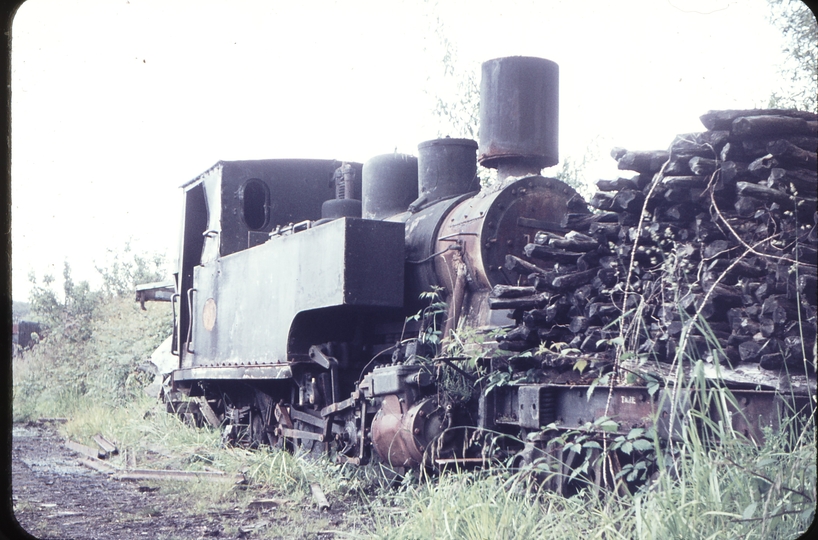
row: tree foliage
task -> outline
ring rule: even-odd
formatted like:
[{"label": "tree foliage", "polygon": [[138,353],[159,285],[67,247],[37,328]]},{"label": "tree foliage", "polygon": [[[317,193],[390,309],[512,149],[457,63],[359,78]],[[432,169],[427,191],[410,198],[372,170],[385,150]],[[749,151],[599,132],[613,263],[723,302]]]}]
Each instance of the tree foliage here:
[{"label": "tree foliage", "polygon": [[126,242],[121,253],[111,249],[107,249],[107,263],[95,266],[102,278],[102,292],[107,296],[123,297],[133,293],[136,285],[166,280],[165,263],[165,258],[158,253],[142,254],[132,251],[130,242]]},{"label": "tree foliage", "polygon": [[62,297],[54,291],[55,278],[45,275],[40,282],[34,274],[29,275],[32,285],[30,296],[31,315],[45,327],[43,339],[23,358],[15,360],[14,379],[14,413],[17,418],[64,415],[89,403],[116,406],[134,398],[151,379],[145,365],[150,355],[171,332],[170,306],[166,303],[151,303],[144,312],[130,295],[136,282],[155,281],[161,276],[156,269],[165,266],[162,258],[133,254],[128,247],[124,253],[113,257],[114,262],[99,269],[103,279],[103,291],[92,290],[86,281],[74,282],[69,263],[64,264]]},{"label": "tree foliage", "polygon": [[770,7],[770,20],[782,33],[786,42],[784,51],[788,56],[788,61],[781,66],[780,71],[785,86],[782,90],[783,94],[775,93],[770,104],[775,107],[794,107],[818,113],[818,22],[815,15],[805,3],[800,0],[767,0]]},{"label": "tree foliage", "polygon": [[75,283],[72,277],[69,263],[65,261],[63,272],[63,300],[59,299],[52,287],[54,280],[53,276],[49,275],[44,276],[40,285],[34,273],[28,275],[32,285],[30,293],[30,301],[31,311],[39,321],[45,325],[49,333],[54,333],[60,335],[69,342],[78,343],[87,341],[91,335],[91,319],[97,306],[99,298],[99,293],[91,291],[87,281]]},{"label": "tree foliage", "polygon": [[478,139],[479,119],[479,65],[463,61],[459,56],[457,45],[449,39],[445,23],[438,14],[439,10],[438,1],[426,1],[433,38],[426,46],[435,62],[441,69],[429,78],[433,105],[432,113],[437,119],[437,136]]}]

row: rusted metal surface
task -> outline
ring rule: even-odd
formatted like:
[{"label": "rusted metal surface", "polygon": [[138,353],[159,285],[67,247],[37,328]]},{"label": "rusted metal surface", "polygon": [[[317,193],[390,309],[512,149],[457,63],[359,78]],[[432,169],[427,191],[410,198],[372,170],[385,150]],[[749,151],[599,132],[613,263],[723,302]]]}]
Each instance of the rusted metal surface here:
[{"label": "rusted metal surface", "polygon": [[[442,286],[435,267],[435,258],[439,255],[437,237],[444,219],[451,209],[469,196],[465,195],[435,202],[412,213],[407,213],[389,218],[405,224],[405,250],[406,264],[405,269],[406,291],[404,302],[404,309],[408,312],[415,312],[429,304],[418,299],[421,293],[431,291],[436,287]],[[442,247],[444,251],[449,249],[450,245]]]},{"label": "rusted metal surface", "polygon": [[380,456],[391,465],[397,467],[411,467],[424,462],[424,453],[432,442],[440,436],[445,428],[446,422],[444,411],[438,405],[436,396],[425,398],[409,407],[397,395],[391,394],[384,398],[381,407],[373,420],[371,428],[373,446]]},{"label": "rusted metal surface", "polygon": [[[438,284],[450,292],[456,289],[456,257],[462,258],[466,265],[471,296],[464,313],[470,326],[477,326],[509,324],[504,312],[493,312],[487,308],[485,300],[489,290],[497,284],[517,285],[517,275],[504,269],[506,255],[524,256],[524,248],[533,238],[539,228],[530,226],[529,220],[547,223],[556,228],[567,211],[568,201],[577,195],[574,189],[555,179],[533,176],[512,182],[493,193],[463,200],[445,216],[438,231],[434,251],[441,254],[434,261]],[[452,249],[454,245],[459,247],[458,254]]]},{"label": "rusted metal surface", "polygon": [[[682,441],[681,430],[684,423],[689,423],[688,414],[697,410],[698,423],[703,418],[708,418],[758,443],[764,440],[764,428],[779,429],[785,419],[806,418],[810,413],[808,396],[785,396],[773,391],[766,391],[716,388],[705,391],[706,403],[702,402],[700,391],[663,389],[651,396],[646,387],[638,386],[596,387],[590,395],[588,385],[541,385],[534,384],[498,388],[485,399],[483,409],[497,424],[515,425],[532,430],[539,430],[551,424],[562,430],[581,429],[604,417],[617,423],[616,433],[627,434],[631,429],[655,427],[660,439]],[[673,410],[676,417],[671,428],[671,414]],[[674,399],[678,402],[676,407],[671,406]]]},{"label": "rusted metal surface", "polygon": [[711,402],[706,405],[710,418],[715,421],[724,423],[743,436],[760,444],[764,442],[764,429],[768,428],[774,431],[779,430],[785,421],[804,421],[811,414],[810,405],[810,397],[806,395],[792,395],[788,396],[772,391],[764,391],[732,389],[730,393],[735,401],[726,399],[726,395],[718,390],[710,390]]},{"label": "rusted metal surface", "polygon": [[538,174],[541,169],[558,163],[558,153],[559,69],[556,63],[541,58],[521,57],[506,57],[483,62],[480,95],[480,143],[478,152],[480,164],[490,168],[499,168],[502,176],[503,166],[512,166],[515,173]]},{"label": "rusted metal surface", "polygon": [[[499,424],[519,425],[528,429],[538,430],[554,423],[558,429],[579,429],[604,417],[618,423],[617,433],[626,434],[633,428],[649,428],[657,418],[655,426],[660,437],[665,439],[669,438],[670,390],[664,390],[651,396],[646,387],[636,386],[625,386],[613,387],[598,386],[589,394],[589,385],[523,385],[497,388],[487,399],[487,413]],[[683,393],[676,397],[682,402],[676,409],[677,420],[673,424],[673,438],[680,437],[681,420],[690,407],[688,396]]]}]

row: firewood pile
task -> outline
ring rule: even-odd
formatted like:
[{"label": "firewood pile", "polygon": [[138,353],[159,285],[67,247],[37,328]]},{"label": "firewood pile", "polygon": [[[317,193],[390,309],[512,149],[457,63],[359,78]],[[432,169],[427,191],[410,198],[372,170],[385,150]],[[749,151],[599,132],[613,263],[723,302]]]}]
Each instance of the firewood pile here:
[{"label": "firewood pile", "polygon": [[549,354],[560,348],[613,361],[616,344],[639,357],[672,363],[682,342],[686,347],[684,356],[731,367],[752,364],[769,371],[796,370],[814,372],[816,333],[816,279],[818,236],[816,152],[818,145],[818,117],[814,114],[790,110],[712,110],[700,118],[707,131],[676,136],[667,151],[630,151],[616,147],[612,152],[620,170],[636,172],[635,177],[597,181],[598,191],[591,200],[592,213],[568,214],[562,224],[563,232],[541,231],[525,249],[525,259],[507,255],[506,269],[519,275],[518,286],[495,286],[490,301],[491,309],[512,309],[518,326],[497,340],[501,349],[522,352],[536,347],[543,367],[570,367],[574,362],[566,354]]}]

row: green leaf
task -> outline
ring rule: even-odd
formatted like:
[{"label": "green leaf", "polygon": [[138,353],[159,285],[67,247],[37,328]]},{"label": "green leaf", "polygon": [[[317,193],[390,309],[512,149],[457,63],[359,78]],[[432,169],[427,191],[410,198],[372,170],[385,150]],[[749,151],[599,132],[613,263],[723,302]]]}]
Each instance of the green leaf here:
[{"label": "green leaf", "polygon": [[621,449],[623,452],[629,455],[631,454],[633,448],[633,444],[629,441],[627,441],[622,444]]},{"label": "green leaf", "polygon": [[563,451],[573,451],[577,453],[581,453],[581,447],[579,444],[573,443],[568,443],[563,449]]},{"label": "green leaf", "polygon": [[588,363],[586,359],[583,358],[576,361],[573,367],[574,370],[578,370],[581,374],[585,368],[586,368]]},{"label": "green leaf", "polygon": [[595,378],[591,383],[588,388],[586,392],[586,401],[590,401],[591,397],[592,397],[593,393],[599,382],[599,378]]},{"label": "green leaf", "polygon": [[602,430],[613,432],[617,431],[618,427],[619,427],[618,423],[612,420],[607,420],[605,421],[600,423],[599,426]]},{"label": "green leaf", "polygon": [[615,476],[615,479],[618,479],[632,471],[633,467],[631,464],[627,464],[622,467],[622,468],[619,473]]},{"label": "green leaf", "polygon": [[635,428],[631,429],[626,438],[632,440],[640,437],[644,433],[644,429],[642,428]]},{"label": "green leaf", "polygon": [[601,445],[597,442],[592,440],[593,441],[588,441],[581,445],[585,448],[587,448],[602,449]]},{"label": "green leaf", "polygon": [[587,471],[589,466],[589,462],[586,460],[581,467],[576,467],[571,473],[569,477],[569,479],[573,479],[580,474],[587,474]]},{"label": "green leaf", "polygon": [[742,513],[742,518],[746,520],[752,518],[755,512],[757,506],[757,502],[752,502],[751,504],[746,507]]},{"label": "green leaf", "polygon": [[639,451],[649,451],[653,448],[653,444],[651,441],[644,439],[638,439],[633,441],[632,442],[633,448]]}]

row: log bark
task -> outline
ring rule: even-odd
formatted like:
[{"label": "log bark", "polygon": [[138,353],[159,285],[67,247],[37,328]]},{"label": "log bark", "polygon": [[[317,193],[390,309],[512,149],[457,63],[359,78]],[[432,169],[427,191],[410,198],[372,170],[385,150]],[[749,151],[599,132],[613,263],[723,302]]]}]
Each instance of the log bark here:
[{"label": "log bark", "polygon": [[548,271],[513,255],[508,254],[506,257],[504,266],[506,270],[515,272],[522,275],[529,275],[533,273],[539,273],[543,274]]},{"label": "log bark", "polygon": [[739,216],[750,217],[754,215],[755,211],[761,207],[762,203],[756,198],[744,196],[739,196],[736,200],[734,204],[735,211]]},{"label": "log bark", "polygon": [[566,229],[582,231],[587,231],[591,224],[596,223],[617,223],[619,218],[617,212],[601,212],[588,214],[567,213],[561,222],[562,227]]},{"label": "log bark", "polygon": [[531,243],[524,246],[524,252],[527,257],[567,264],[575,264],[582,254],[577,252],[571,252],[559,249],[552,248],[549,246],[542,246]]},{"label": "log bark", "polygon": [[779,163],[812,169],[814,170],[818,165],[818,155],[814,152],[804,150],[784,139],[780,139],[769,142],[766,146],[766,150],[777,159]]},{"label": "log bark", "polygon": [[720,148],[728,141],[729,135],[729,130],[718,130],[699,133],[678,134],[670,146],[671,153],[675,155],[681,155],[698,156],[708,158],[712,158],[717,155]]},{"label": "log bark", "polygon": [[748,161],[748,157],[745,152],[741,144],[737,142],[728,142],[721,150],[719,155],[721,162],[732,161],[741,162]]},{"label": "log bark", "polygon": [[774,115],[761,115],[757,116],[746,116],[737,118],[732,122],[730,130],[732,135],[738,137],[753,137],[768,136],[793,135],[815,135],[815,130],[812,126],[812,122],[792,116]]},{"label": "log bark", "polygon": [[616,194],[611,203],[611,209],[617,211],[622,211],[634,214],[640,213],[646,196],[641,191],[631,190],[621,190]]},{"label": "log bark", "polygon": [[[644,170],[634,179],[600,180],[594,204],[614,211],[591,214],[573,213],[563,219],[564,231],[540,230],[525,255],[547,261],[534,264],[507,256],[506,268],[528,278],[529,287],[509,288],[497,294],[519,298],[492,298],[494,309],[515,309],[514,318],[525,326],[518,339],[507,339],[508,346],[520,351],[535,346],[538,340],[562,341],[594,355],[606,348],[604,326],[621,318],[626,323],[636,315],[628,311],[644,302],[646,331],[633,349],[664,361],[674,360],[685,319],[697,311],[708,319],[707,336],[693,328],[687,346],[709,355],[708,339],[717,339],[726,353],[709,359],[726,365],[749,361],[767,367],[804,364],[802,340],[809,346],[813,343],[818,312],[818,281],[814,267],[818,264],[818,216],[815,211],[818,176],[814,169],[816,135],[773,134],[733,136],[726,130],[745,123],[744,117],[770,116],[763,120],[749,119],[749,133],[762,133],[769,125],[812,126],[818,116],[767,112],[725,111],[715,116],[727,129],[678,136],[671,146],[672,162],[657,162],[667,153],[614,150],[611,155],[623,164],[640,162]],[[640,214],[649,180],[657,183],[645,217]],[[675,262],[672,276],[658,270],[661,261]],[[624,275],[630,275],[633,294],[623,295]],[[633,250],[638,263],[630,274],[626,271]],[[778,256],[803,262],[799,265],[779,261]],[[755,245],[756,254],[748,254],[744,245]],[[717,163],[718,154],[734,157]],[[680,297],[668,292],[678,285]],[[543,368],[557,366],[544,361]],[[652,173],[663,166],[662,175]],[[757,243],[773,234],[768,242]]]},{"label": "log bark", "polygon": [[688,163],[689,167],[693,174],[699,176],[712,174],[716,169],[718,165],[717,161],[714,159],[705,158],[696,156],[690,159]]},{"label": "log bark", "polygon": [[494,286],[490,294],[491,297],[496,298],[515,298],[534,295],[536,291],[534,287],[518,286],[512,286],[499,284]]},{"label": "log bark", "polygon": [[705,192],[705,188],[695,188],[675,187],[665,191],[663,195],[664,200],[672,204],[685,203],[699,203],[702,199],[702,197]]},{"label": "log bark", "polygon": [[773,184],[778,183],[788,186],[790,183],[799,193],[803,193],[807,195],[814,194],[818,189],[818,172],[799,169],[793,170],[789,170],[782,168],[774,168],[770,170],[770,175],[767,180]]},{"label": "log bark", "polygon": [[[594,238],[576,231],[571,231],[561,238],[549,238],[547,245],[554,248],[578,252],[587,252],[597,249],[600,245],[598,241]],[[535,243],[540,244],[537,240],[535,236]]]},{"label": "log bark", "polygon": [[748,165],[747,170],[749,173],[758,178],[764,178],[768,177],[770,170],[779,166],[778,161],[770,153],[753,161]]},{"label": "log bark", "polygon": [[598,274],[598,268],[593,268],[588,270],[571,273],[555,278],[552,283],[553,287],[557,289],[568,289],[575,288],[588,283]]},{"label": "log bark", "polygon": [[618,169],[623,170],[630,170],[642,173],[654,173],[659,171],[663,165],[668,160],[669,154],[667,151],[627,151],[617,159],[618,163]]},{"label": "log bark", "polygon": [[490,309],[494,310],[499,309],[531,309],[544,307],[550,297],[547,293],[541,293],[535,295],[517,298],[489,298],[488,300]]},{"label": "log bark", "polygon": [[740,117],[751,116],[774,115],[781,115],[799,118],[809,121],[815,121],[817,116],[813,113],[788,109],[751,109],[749,110],[713,110],[709,111],[700,117],[702,123],[709,131],[724,130],[730,130],[734,120]]},{"label": "log bark", "polygon": [[611,240],[615,240],[618,236],[621,226],[616,223],[601,223],[592,223],[588,229],[588,233],[598,239]]},{"label": "log bark", "polygon": [[619,191],[625,189],[640,189],[637,182],[634,179],[618,178],[615,180],[604,180],[600,179],[596,183],[598,191]]},{"label": "log bark", "polygon": [[793,201],[792,197],[781,191],[771,188],[748,182],[737,182],[736,188],[737,194],[743,197],[752,197],[769,203],[776,202],[783,205],[792,205]]},{"label": "log bark", "polygon": [[590,205],[599,210],[611,210],[613,203],[614,195],[608,192],[596,192],[590,201]]},{"label": "log bark", "polygon": [[691,204],[674,204],[674,205],[663,207],[660,213],[667,220],[679,223],[686,223],[692,221],[696,216],[695,206]]}]

